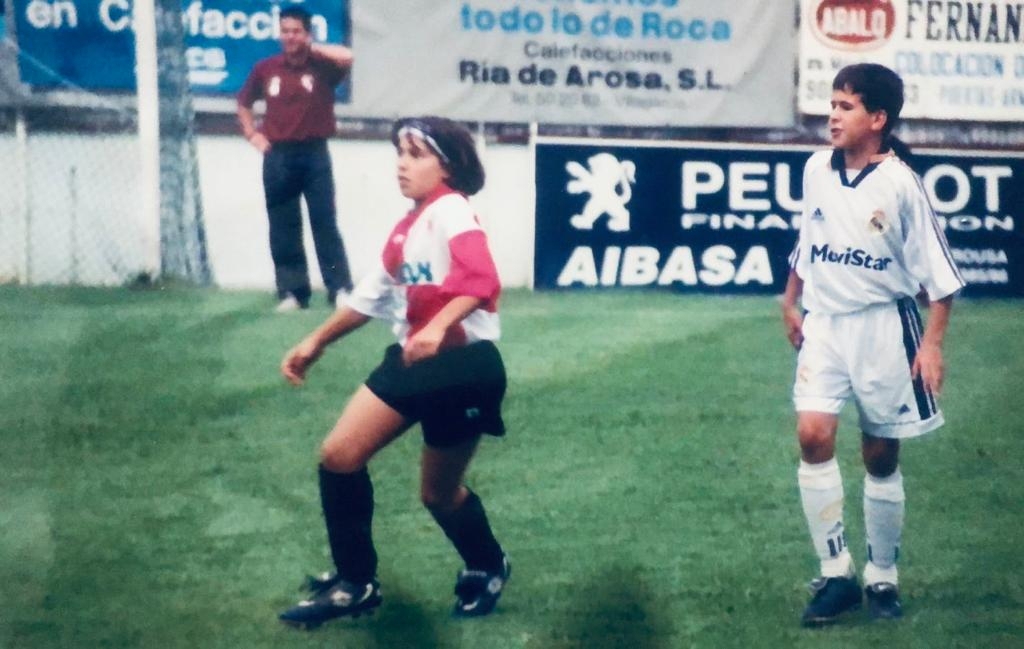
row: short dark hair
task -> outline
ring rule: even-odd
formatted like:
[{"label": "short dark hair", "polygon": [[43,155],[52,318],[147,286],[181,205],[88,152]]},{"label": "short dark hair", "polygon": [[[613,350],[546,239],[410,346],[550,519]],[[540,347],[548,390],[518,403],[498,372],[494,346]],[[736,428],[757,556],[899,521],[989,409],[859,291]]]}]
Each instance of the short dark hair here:
[{"label": "short dark hair", "polygon": [[461,124],[445,118],[433,116],[401,118],[392,125],[391,136],[392,143],[397,147],[403,131],[421,133],[428,145],[438,157],[443,167],[449,174],[447,184],[453,189],[467,195],[474,195],[483,188],[485,181],[485,171],[476,149],[473,137],[467,128]]},{"label": "short dark hair", "polygon": [[300,6],[290,6],[280,11],[279,20],[289,19],[293,19],[301,21],[306,32],[312,32],[312,16],[308,10]]},{"label": "short dark hair", "polygon": [[866,109],[870,112],[885,111],[888,119],[883,129],[883,137],[889,135],[897,124],[904,101],[904,84],[898,74],[883,65],[872,63],[859,63],[846,66],[837,73],[832,85],[833,90],[842,90],[859,95]]}]

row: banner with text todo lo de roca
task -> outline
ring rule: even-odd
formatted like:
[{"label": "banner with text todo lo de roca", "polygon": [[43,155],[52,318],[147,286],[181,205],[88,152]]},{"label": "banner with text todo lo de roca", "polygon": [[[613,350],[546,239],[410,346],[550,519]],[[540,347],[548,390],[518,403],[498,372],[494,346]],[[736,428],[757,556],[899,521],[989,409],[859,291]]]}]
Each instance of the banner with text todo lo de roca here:
[{"label": "banner with text todo lo de roca", "polygon": [[344,110],[354,115],[389,116],[411,113],[437,113],[461,120],[587,124],[737,126],[787,126],[793,123],[792,61],[795,53],[792,4],[770,0],[497,0],[406,0],[399,2],[352,0],[353,42],[355,53],[353,104]]},{"label": "banner with text todo lo de roca", "polygon": [[[814,148],[690,143],[664,144],[543,138],[536,145],[536,206],[534,286],[539,289],[594,289],[616,287],[658,287],[690,292],[741,293],[782,293],[788,274],[787,258],[796,241],[801,220],[803,167]],[[1024,155],[921,150],[915,154],[914,165],[948,239],[955,260],[968,283],[965,294],[976,296],[1024,296],[1024,236],[1020,230],[1024,214]]]}]

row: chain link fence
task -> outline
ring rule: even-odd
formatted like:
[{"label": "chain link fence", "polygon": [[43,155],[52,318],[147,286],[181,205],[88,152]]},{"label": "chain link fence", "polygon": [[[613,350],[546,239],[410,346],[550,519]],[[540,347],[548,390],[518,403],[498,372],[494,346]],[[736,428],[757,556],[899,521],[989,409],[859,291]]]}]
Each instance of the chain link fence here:
[{"label": "chain link fence", "polygon": [[[140,193],[142,151],[139,144],[136,98],[133,93],[96,93],[74,86],[58,70],[48,69],[17,46],[7,20],[5,37],[0,38],[0,197],[0,283],[118,285],[166,279],[180,279],[199,284],[212,283],[202,213],[192,100],[187,79],[180,14],[181,2],[157,2],[158,85],[160,97],[160,222],[143,214]],[[44,73],[53,79],[53,85],[43,90],[29,88],[19,81],[18,67]]]}]

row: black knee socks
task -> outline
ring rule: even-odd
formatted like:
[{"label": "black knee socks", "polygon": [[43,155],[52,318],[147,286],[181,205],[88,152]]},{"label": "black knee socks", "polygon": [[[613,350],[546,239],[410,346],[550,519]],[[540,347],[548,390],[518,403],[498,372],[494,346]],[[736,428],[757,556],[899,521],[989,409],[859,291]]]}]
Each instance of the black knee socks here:
[{"label": "black knee socks", "polygon": [[[338,574],[345,580],[359,584],[368,582],[376,576],[377,556],[372,540],[373,490],[368,472],[365,468],[355,473],[336,473],[319,466],[319,477],[321,500],[332,555]],[[498,573],[502,568],[503,550],[494,537],[481,501],[471,490],[460,508],[450,512],[431,511],[436,521],[451,541],[469,569]]]},{"label": "black knee socks", "polygon": [[500,572],[503,564],[503,550],[494,537],[481,501],[476,494],[470,491],[468,496],[459,508],[451,512],[442,512],[434,509],[430,510],[436,521],[451,541],[469,569],[490,572]]},{"label": "black knee socks", "polygon": [[354,473],[337,473],[329,471],[321,465],[319,469],[319,480],[321,499],[331,552],[338,574],[345,580],[358,584],[366,583],[375,577],[377,566],[377,555],[372,541],[373,491],[372,484],[366,468]]}]

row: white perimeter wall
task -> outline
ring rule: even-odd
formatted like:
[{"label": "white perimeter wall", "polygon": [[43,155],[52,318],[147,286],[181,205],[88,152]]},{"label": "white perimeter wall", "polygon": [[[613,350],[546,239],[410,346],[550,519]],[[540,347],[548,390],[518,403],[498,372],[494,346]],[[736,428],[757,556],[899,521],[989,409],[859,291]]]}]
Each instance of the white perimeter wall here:
[{"label": "white perimeter wall", "polygon": [[[200,137],[198,147],[202,191],[209,252],[217,285],[231,288],[272,288],[274,283],[261,178],[261,156],[240,137]],[[360,278],[379,255],[391,227],[409,210],[411,203],[397,191],[394,147],[387,141],[346,141],[335,137],[330,144],[336,187],[338,219],[354,278]],[[489,145],[481,149],[488,179],[483,191],[471,199],[486,230],[503,284],[509,287],[531,286],[534,236],[534,185],[532,157],[529,147],[517,145]],[[306,249],[314,286],[321,287],[311,236],[306,228]]]},{"label": "white perimeter wall", "polygon": [[[31,134],[24,149],[11,134],[0,135],[0,283],[111,285],[157,265],[156,223],[145,223],[140,214],[137,139],[129,135]],[[222,287],[272,289],[274,284],[261,177],[261,156],[240,136],[201,136],[198,141],[200,180],[209,254],[216,283]],[[354,277],[358,280],[379,254],[389,230],[412,206],[397,190],[394,147],[387,141],[348,141],[334,137],[329,145],[334,167],[339,225]],[[484,191],[471,199],[486,230],[503,284],[511,288],[532,285],[534,223],[534,184],[531,148],[520,145],[492,145],[481,148],[488,179]],[[313,286],[322,287],[311,237],[307,226],[306,247]]]}]

